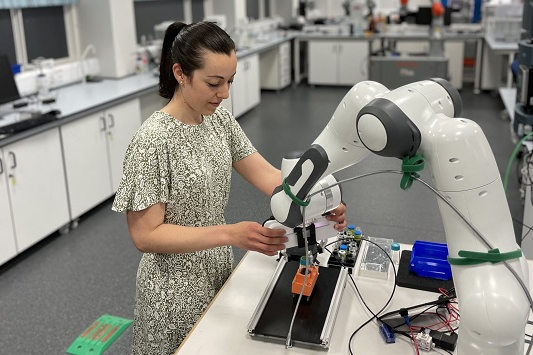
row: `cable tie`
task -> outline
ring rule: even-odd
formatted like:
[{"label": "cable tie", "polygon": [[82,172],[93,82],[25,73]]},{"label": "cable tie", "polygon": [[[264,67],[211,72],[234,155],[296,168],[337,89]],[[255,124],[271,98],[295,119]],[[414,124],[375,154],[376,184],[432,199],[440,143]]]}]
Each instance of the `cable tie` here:
[{"label": "cable tie", "polygon": [[304,207],[308,206],[310,202],[308,201],[304,201],[300,199],[295,195],[291,192],[290,187],[286,182],[286,178],[284,178],[282,182],[282,186],[285,193],[298,205]]},{"label": "cable tie", "polygon": [[425,159],[420,155],[417,154],[411,157],[405,156],[402,161],[402,169],[403,175],[401,180],[400,187],[404,190],[408,190],[411,186],[415,178],[419,178],[421,176],[416,172],[422,171],[425,166]]},{"label": "cable tie", "polygon": [[502,262],[507,260],[520,258],[522,255],[521,249],[516,249],[518,250],[502,253],[500,253],[499,248],[489,250],[488,252],[478,252],[461,250],[457,253],[459,257],[456,258],[448,256],[448,262],[452,265],[475,265],[487,262],[493,263]]}]

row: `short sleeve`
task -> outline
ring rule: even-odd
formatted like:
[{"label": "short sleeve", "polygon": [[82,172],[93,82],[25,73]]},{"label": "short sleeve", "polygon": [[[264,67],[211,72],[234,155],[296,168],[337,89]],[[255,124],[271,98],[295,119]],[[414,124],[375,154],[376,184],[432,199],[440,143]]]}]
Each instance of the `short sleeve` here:
[{"label": "short sleeve", "polygon": [[158,203],[167,203],[169,198],[169,188],[170,174],[168,160],[168,152],[161,139],[152,137],[149,133],[139,131],[130,144],[126,152],[123,167],[123,173],[121,181],[117,190],[112,209],[118,212],[124,212],[128,210],[139,211]]},{"label": "short sleeve", "polygon": [[248,156],[257,151],[237,121],[229,111],[222,107],[221,106],[220,114],[223,116],[224,122],[228,122],[227,125],[229,139],[229,143],[232,159],[233,163],[234,162],[238,161]]}]

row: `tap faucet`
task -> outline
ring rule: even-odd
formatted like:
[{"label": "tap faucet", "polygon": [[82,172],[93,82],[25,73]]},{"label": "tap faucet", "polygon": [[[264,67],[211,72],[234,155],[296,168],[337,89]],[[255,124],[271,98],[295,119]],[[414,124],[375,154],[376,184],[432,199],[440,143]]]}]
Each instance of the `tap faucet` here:
[{"label": "tap faucet", "polygon": [[80,68],[82,79],[82,83],[86,83],[86,76],[85,63],[84,63],[87,56],[88,56],[89,52],[92,52],[95,57],[96,55],[96,50],[93,44],[88,44],[83,51],[80,57]]}]

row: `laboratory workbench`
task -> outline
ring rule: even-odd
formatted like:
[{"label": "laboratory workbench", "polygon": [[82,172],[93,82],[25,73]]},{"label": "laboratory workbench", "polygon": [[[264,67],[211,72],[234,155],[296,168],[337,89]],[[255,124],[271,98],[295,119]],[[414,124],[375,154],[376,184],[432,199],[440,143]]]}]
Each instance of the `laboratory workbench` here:
[{"label": "laboratory workbench", "polygon": [[[195,354],[199,355],[206,354],[234,355],[245,354],[263,355],[324,354],[326,349],[295,346],[287,349],[283,342],[266,341],[252,338],[247,331],[247,327],[269,281],[272,277],[277,264],[276,258],[249,251],[241,261],[219,293],[211,303],[185,340],[177,350],[174,355]],[[348,344],[351,334],[372,316],[363,305],[350,280],[348,278],[335,322],[327,355],[348,355]],[[380,335],[375,320],[361,329],[352,339],[351,346],[354,354],[410,354],[414,352],[413,344],[405,337],[396,337],[396,343],[386,344]],[[388,280],[358,276],[353,277],[365,302],[375,312],[381,309],[390,297],[394,283],[394,278],[390,274]],[[438,297],[437,293],[423,291],[397,286],[391,303],[385,312],[422,303],[433,301]],[[529,272],[533,276],[533,262],[528,260]],[[440,354],[447,354],[444,350],[436,349],[431,353]],[[326,265],[324,257],[323,253],[319,258],[321,265]],[[402,245],[402,250],[411,249],[412,245]],[[530,277],[530,290],[533,283]]]},{"label": "laboratory workbench", "polygon": [[38,101],[30,101],[28,106],[17,109],[13,109],[10,104],[0,105],[0,113],[7,112],[13,112],[30,110],[35,111],[46,112],[53,109],[59,110],[60,114],[57,121],[47,123],[19,133],[0,139],[0,147],[13,143],[28,137],[102,110],[115,105],[155,91],[158,85],[158,77],[151,73],[133,75],[119,79],[109,79],[96,82],[79,83],[59,88],[51,91],[51,96],[57,100],[53,103],[49,104],[43,104]]},{"label": "laboratory workbench", "polygon": [[[11,104],[0,105],[0,113],[5,113],[30,110],[35,111],[46,112],[50,110],[57,109],[61,112],[57,121],[49,123],[6,137],[0,137],[0,147],[72,121],[115,105],[156,91],[158,87],[158,75],[151,72],[137,74],[118,79],[107,79],[97,82],[78,83],[58,88],[51,91],[51,96],[57,100],[53,103],[45,105],[35,100],[31,100],[28,106],[13,110]],[[240,60],[255,54],[260,54],[294,38],[293,34],[285,32],[276,32],[257,41],[250,45],[237,50],[237,59]]]},{"label": "laboratory workbench", "polygon": [[[386,32],[366,35],[355,35],[344,33],[325,33],[317,31],[313,32],[294,32],[293,49],[294,84],[299,84],[303,78],[307,75],[307,71],[300,55],[302,44],[320,41],[337,41],[340,43],[352,42],[354,43],[364,41],[368,43],[368,49],[361,55],[368,60],[368,56],[373,54],[377,46],[384,47],[384,43],[388,41],[401,42],[413,42],[430,41],[430,36],[428,27],[416,26],[390,26]],[[453,29],[445,29],[442,38],[445,44],[449,42],[459,42],[474,41],[476,45],[477,58],[481,58],[484,43],[483,34],[476,28],[471,30],[462,28]],[[474,83],[474,91],[478,93],[481,83],[481,60],[476,60]],[[463,63],[461,58],[458,69],[462,71],[462,67]],[[461,88],[462,83],[455,83],[456,87]],[[449,53],[451,59],[457,53]],[[463,50],[458,54],[462,56]],[[348,74],[344,73],[340,77]],[[341,71],[345,69],[340,68]]]},{"label": "laboratory workbench", "polygon": [[484,36],[484,40],[487,45],[489,50],[498,55],[507,56],[507,63],[506,88],[512,88],[513,82],[512,66],[514,59],[514,57],[518,50],[518,42],[506,42],[496,41],[492,38],[488,36]]}]

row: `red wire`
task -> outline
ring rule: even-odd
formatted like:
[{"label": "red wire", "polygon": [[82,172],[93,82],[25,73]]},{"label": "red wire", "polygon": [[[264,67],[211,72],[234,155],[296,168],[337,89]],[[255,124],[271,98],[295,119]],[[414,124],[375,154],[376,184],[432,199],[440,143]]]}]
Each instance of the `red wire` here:
[{"label": "red wire", "polygon": [[[459,321],[460,317],[459,311],[457,307],[450,303],[446,303],[446,308],[448,312],[448,316],[447,318],[443,315],[435,311],[435,314],[440,317],[441,315],[445,320],[436,323],[428,326],[422,327],[408,325],[410,332],[411,338],[413,342],[416,354],[419,355],[418,345],[415,338],[414,333],[415,328],[419,330],[422,328],[427,328],[435,330],[439,330],[446,327],[452,332],[454,331],[450,323]],[[443,289],[438,289],[444,296],[448,297],[447,290]],[[420,315],[428,312],[424,312],[417,314]],[[439,328],[435,329],[432,327],[437,327]],[[412,319],[412,317],[409,318]]]},{"label": "red wire", "polygon": [[410,326],[408,326],[410,330],[411,338],[412,338],[415,349],[415,353],[418,355],[419,355],[419,351],[418,346],[413,333],[413,327],[409,325]]},{"label": "red wire", "polygon": [[[443,328],[447,327],[450,332],[454,331],[451,323],[459,320],[459,313],[457,308],[451,304],[446,304],[447,309],[448,313],[448,318],[445,318],[445,316],[435,311],[435,314],[440,317],[444,317],[444,320],[441,321],[430,325],[422,326],[412,326],[414,330],[419,330],[422,328],[427,328],[439,331]],[[429,312],[425,311],[427,312],[422,312],[417,315],[420,315]],[[412,320],[415,316],[409,318]]]}]

